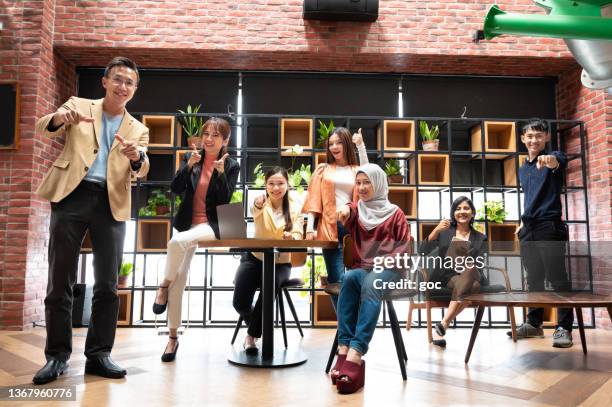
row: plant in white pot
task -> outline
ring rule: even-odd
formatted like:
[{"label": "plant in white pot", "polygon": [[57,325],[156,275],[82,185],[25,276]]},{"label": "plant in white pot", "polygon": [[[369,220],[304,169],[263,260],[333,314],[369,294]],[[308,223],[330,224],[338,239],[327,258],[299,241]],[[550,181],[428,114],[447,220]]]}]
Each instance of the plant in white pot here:
[{"label": "plant in white pot", "polygon": [[437,151],[439,147],[439,126],[437,125],[428,126],[427,122],[421,120],[419,123],[420,134],[422,138],[423,150],[430,151]]}]

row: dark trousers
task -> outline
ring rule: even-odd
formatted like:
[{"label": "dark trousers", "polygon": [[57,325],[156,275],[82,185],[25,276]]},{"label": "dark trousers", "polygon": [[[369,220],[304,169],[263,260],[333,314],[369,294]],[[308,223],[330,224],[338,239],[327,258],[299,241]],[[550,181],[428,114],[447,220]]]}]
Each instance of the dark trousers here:
[{"label": "dark trousers", "polygon": [[87,357],[110,354],[114,342],[119,303],[117,292],[118,269],[121,263],[125,230],[125,222],[118,222],[112,217],[106,188],[84,181],[69,195],[60,202],[51,204],[50,236],[48,257],[49,267],[47,294],[44,302],[47,334],[45,352],[46,358],[67,361],[70,357],[72,350],[72,317],[73,289],[76,279],[80,248],[87,230],[89,231],[93,248],[94,282],[91,314],[85,346],[85,353]]},{"label": "dark trousers", "polygon": [[[262,334],[262,299],[259,295],[254,307],[252,305],[254,296],[258,288],[261,288],[262,282],[262,271],[263,263],[250,253],[244,253],[241,258],[241,262],[236,273],[234,284],[235,286],[233,300],[233,307],[241,316],[248,326],[247,334],[258,339]],[[291,263],[275,264],[275,295],[278,295],[281,285],[288,280],[291,272]]]},{"label": "dark trousers", "polygon": [[[527,283],[529,291],[545,291],[545,280],[549,282],[555,291],[566,292],[571,290],[571,286],[566,269],[566,243],[568,239],[568,233],[566,225],[560,221],[541,221],[533,223],[525,223],[519,234],[522,261],[527,273]],[[574,317],[572,308],[558,308],[557,325],[571,331]],[[530,308],[527,319],[530,324],[536,327],[541,326],[543,321],[543,308]]]}]

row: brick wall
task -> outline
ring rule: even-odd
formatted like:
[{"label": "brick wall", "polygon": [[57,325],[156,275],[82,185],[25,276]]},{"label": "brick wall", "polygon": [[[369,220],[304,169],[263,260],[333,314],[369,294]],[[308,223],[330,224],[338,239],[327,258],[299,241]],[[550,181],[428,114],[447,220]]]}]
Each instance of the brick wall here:
[{"label": "brick wall", "polygon": [[[33,0],[25,2],[14,2],[0,10],[0,19],[5,27],[0,33],[0,80],[15,79],[22,81],[21,148],[16,152],[0,152],[0,328],[22,328],[43,317],[42,302],[46,280],[48,203],[37,199],[33,192],[62,146],[62,140],[47,140],[33,134],[35,119],[52,111],[75,90],[75,66],[103,66],[115,55],[131,56],[141,67],[265,70],[290,70],[552,76],[560,78],[558,102],[560,117],[585,120],[588,130],[590,201],[591,216],[595,217],[592,239],[602,240],[610,238],[610,161],[607,157],[612,117],[610,96],[580,88],[577,65],[561,40],[547,38],[501,37],[489,42],[472,43],[472,33],[481,27],[484,16],[492,2],[445,0],[431,2],[409,1],[381,1],[378,22],[364,23],[302,21],[302,0],[266,0],[245,2],[235,0],[195,1],[104,1]],[[497,2],[504,11],[544,14],[531,0]],[[603,279],[598,291],[610,293],[610,284]],[[598,268],[605,274],[605,264]]]}]

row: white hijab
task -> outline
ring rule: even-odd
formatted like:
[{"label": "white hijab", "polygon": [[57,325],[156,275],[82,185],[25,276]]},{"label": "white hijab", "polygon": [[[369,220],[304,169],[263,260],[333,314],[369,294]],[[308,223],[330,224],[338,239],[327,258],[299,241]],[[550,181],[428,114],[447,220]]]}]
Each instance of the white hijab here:
[{"label": "white hijab", "polygon": [[373,229],[382,223],[390,217],[397,211],[398,207],[388,201],[388,190],[387,177],[384,171],[378,165],[369,163],[358,167],[357,174],[364,173],[369,179],[373,187],[374,192],[372,197],[369,201],[358,200],[358,214],[360,223],[369,231]]}]

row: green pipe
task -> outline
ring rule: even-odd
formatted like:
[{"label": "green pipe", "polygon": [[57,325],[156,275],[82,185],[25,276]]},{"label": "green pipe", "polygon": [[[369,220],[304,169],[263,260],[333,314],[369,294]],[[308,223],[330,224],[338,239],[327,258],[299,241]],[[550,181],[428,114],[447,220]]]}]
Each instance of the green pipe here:
[{"label": "green pipe", "polygon": [[488,40],[502,34],[508,34],[551,37],[570,39],[601,40],[612,40],[612,19],[603,17],[559,15],[531,15],[506,13],[494,4],[489,11],[484,22],[484,36]]}]

